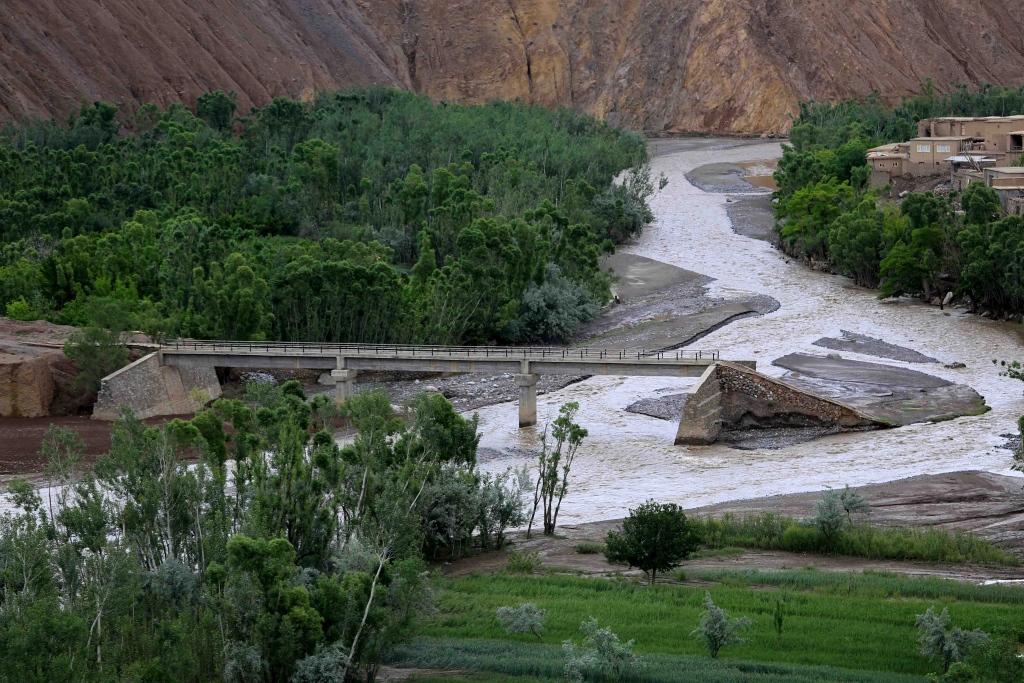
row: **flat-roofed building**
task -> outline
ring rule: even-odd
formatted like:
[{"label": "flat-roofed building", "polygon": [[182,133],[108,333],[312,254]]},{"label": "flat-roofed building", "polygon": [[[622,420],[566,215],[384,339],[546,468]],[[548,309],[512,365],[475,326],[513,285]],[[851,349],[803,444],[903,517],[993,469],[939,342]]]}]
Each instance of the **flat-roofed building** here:
[{"label": "flat-roofed building", "polygon": [[918,137],[925,138],[960,137],[977,138],[980,144],[978,149],[989,153],[1008,154],[1024,152],[1024,114],[1000,117],[940,117],[922,120],[918,124]]},{"label": "flat-roofed building", "polygon": [[995,167],[985,168],[983,172],[985,184],[993,189],[999,197],[1004,212],[1013,215],[1021,215],[1024,210],[1024,167],[1014,166],[1010,167]]},{"label": "flat-roofed building", "polygon": [[868,150],[867,155],[867,161],[871,167],[870,186],[875,187],[884,186],[891,182],[892,178],[901,177],[905,174],[904,166],[909,156],[907,149],[907,143],[893,143]]}]

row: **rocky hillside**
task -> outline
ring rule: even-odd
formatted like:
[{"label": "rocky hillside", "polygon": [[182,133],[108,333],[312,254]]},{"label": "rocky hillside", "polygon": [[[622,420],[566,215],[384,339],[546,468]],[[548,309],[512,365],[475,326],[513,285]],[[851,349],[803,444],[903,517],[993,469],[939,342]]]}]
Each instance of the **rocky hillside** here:
[{"label": "rocky hillside", "polygon": [[280,94],[309,97],[318,89],[377,83],[413,89],[441,99],[470,102],[506,98],[577,107],[623,125],[653,132],[707,131],[741,133],[785,131],[799,99],[847,97],[877,91],[891,99],[914,92],[927,77],[942,91],[957,83],[1024,84],[1024,3],[1010,0],[560,0],[146,0],[6,0],[0,22],[0,119],[66,115],[84,102],[102,98],[127,106],[139,101],[192,102],[199,93],[215,88],[237,91],[242,109]]}]

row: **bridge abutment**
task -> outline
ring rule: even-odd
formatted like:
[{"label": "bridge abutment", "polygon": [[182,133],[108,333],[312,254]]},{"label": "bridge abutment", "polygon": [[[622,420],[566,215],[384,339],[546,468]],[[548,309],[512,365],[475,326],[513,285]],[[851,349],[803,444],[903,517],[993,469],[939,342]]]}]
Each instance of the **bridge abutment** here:
[{"label": "bridge abutment", "polygon": [[537,419],[536,387],[538,379],[537,374],[516,374],[515,378],[519,391],[519,427],[526,427],[536,425]]}]

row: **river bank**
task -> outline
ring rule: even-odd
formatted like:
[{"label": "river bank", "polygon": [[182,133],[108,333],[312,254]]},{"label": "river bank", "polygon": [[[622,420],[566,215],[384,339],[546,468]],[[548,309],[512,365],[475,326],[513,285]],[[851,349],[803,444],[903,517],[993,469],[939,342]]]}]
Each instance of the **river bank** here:
[{"label": "river bank", "polygon": [[[856,489],[872,506],[867,518],[872,525],[937,528],[953,532],[970,532],[1024,559],[1024,507],[1020,504],[1024,493],[1021,479],[974,471],[920,476]],[[813,569],[824,571],[870,571],[945,578],[976,582],[1024,580],[1022,568],[896,560],[883,560],[769,550],[732,548],[720,553],[706,552],[685,561],[681,570],[726,569],[730,570]],[[608,563],[601,553],[579,553],[579,544],[603,544],[607,533],[620,527],[621,519],[561,525],[553,538],[538,533],[528,540],[521,531],[511,537],[514,552],[535,553],[542,565],[553,571],[605,576],[622,574],[640,576],[641,572]],[[766,512],[799,520],[811,516],[821,492],[814,492],[734,501],[687,510],[688,516],[755,515]],[[502,570],[508,560],[508,551],[469,557],[446,565],[445,573],[455,575]]]}]

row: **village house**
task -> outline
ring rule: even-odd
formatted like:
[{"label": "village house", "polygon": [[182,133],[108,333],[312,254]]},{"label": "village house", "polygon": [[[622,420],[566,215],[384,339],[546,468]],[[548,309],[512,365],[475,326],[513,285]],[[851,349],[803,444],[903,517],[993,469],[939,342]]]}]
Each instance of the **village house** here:
[{"label": "village house", "polygon": [[970,182],[983,181],[981,173],[983,168],[1012,163],[1024,153],[1024,115],[1003,117],[941,117],[923,120],[918,123],[918,136],[906,142],[885,145],[868,150],[867,158],[872,170],[870,181],[871,186],[880,187],[889,184],[898,178],[912,179],[944,175],[948,174],[954,185],[961,188]]},{"label": "village house", "polygon": [[983,176],[985,184],[993,189],[999,197],[1004,212],[1011,215],[1024,215],[1024,167],[990,167],[984,169]]}]

